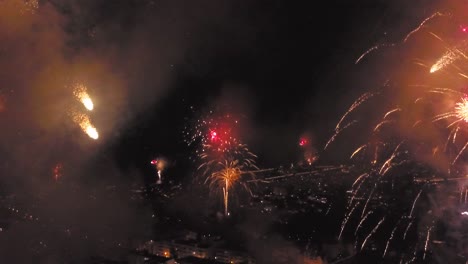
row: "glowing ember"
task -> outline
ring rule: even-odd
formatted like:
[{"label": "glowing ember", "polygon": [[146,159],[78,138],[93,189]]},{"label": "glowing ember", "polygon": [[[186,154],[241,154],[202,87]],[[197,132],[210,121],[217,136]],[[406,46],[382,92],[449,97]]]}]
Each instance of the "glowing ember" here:
[{"label": "glowing ember", "polygon": [[77,84],[79,85],[76,85],[74,90],[74,94],[80,101],[85,107],[87,109],[90,111],[93,110],[94,106],[92,100],[87,92],[87,87],[81,84]]},{"label": "glowing ember", "polygon": [[468,97],[466,96],[462,98],[461,102],[456,103],[455,110],[457,117],[461,119],[466,122],[468,122]]},{"label": "glowing ember", "polygon": [[299,144],[299,146],[303,146],[307,145],[308,142],[307,139],[303,138],[301,138]]},{"label": "glowing ember", "polygon": [[468,216],[468,211],[465,211],[461,213],[461,215]]},{"label": "glowing ember", "polygon": [[63,166],[61,163],[59,163],[54,166],[53,171],[54,178],[56,181],[62,176],[62,172]]}]

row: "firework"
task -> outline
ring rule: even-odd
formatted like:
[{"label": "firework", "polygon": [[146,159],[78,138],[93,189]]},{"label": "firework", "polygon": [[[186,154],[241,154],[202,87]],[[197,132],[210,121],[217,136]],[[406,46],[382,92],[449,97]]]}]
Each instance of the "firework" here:
[{"label": "firework", "polygon": [[368,213],[363,217],[361,219],[355,230],[354,235],[357,235],[358,232],[363,223],[365,222],[369,215],[373,213],[373,211],[368,211]]},{"label": "firework", "polygon": [[401,220],[401,217],[400,219],[395,226],[392,231],[388,240],[387,241],[384,252],[382,257],[385,257],[386,254],[391,241],[393,238],[395,232]]},{"label": "firework", "polygon": [[[352,223],[356,223],[354,233],[356,249],[365,250],[367,242],[378,232],[387,241],[375,241],[376,246],[381,246],[382,258],[391,258],[390,249],[401,241],[408,245],[408,252],[402,252],[401,262],[427,261],[430,239],[437,234],[437,224],[434,228],[434,221],[441,221],[432,212],[442,206],[426,202],[431,191],[438,191],[436,183],[458,179],[465,180],[466,164],[465,154],[468,148],[468,92],[466,85],[468,78],[468,57],[466,53],[468,45],[465,39],[451,39],[455,44],[444,40],[436,34],[426,30],[429,21],[444,14],[436,13],[423,21],[399,43],[377,45],[365,52],[356,62],[360,62],[367,54],[380,48],[405,43],[411,38],[415,38],[421,33],[444,45],[445,50],[435,56],[437,60],[429,62],[418,59],[415,67],[423,67],[422,71],[407,71],[413,74],[417,72],[416,78],[405,76],[403,81],[398,80],[390,83],[406,83],[408,79],[417,79],[417,84],[403,85],[404,89],[380,89],[375,92],[366,92],[353,103],[339,120],[324,149],[336,140],[337,136],[344,137],[343,130],[353,130],[352,125],[364,118],[357,115],[358,109],[367,101],[385,98],[385,102],[377,114],[382,113],[380,120],[364,119],[369,123],[368,132],[371,138],[366,142],[358,142],[357,148],[350,152],[349,159],[359,171],[348,193],[347,207],[340,229],[339,237],[345,236],[343,230]],[[364,239],[360,247],[357,247],[359,238],[366,225],[372,230]],[[455,192],[462,205],[467,196],[464,189]],[[415,192],[399,192],[413,187]],[[385,221],[385,226],[393,227],[390,231],[383,228]],[[456,211],[464,217],[468,212]],[[396,91],[400,92],[399,97],[392,96]],[[442,178],[437,174],[447,172]],[[421,80],[431,82],[420,84]],[[462,26],[462,31],[466,32],[466,27]],[[421,255],[416,254],[421,250]]]},{"label": "firework", "polygon": [[84,114],[79,114],[77,113],[73,115],[73,121],[78,124],[83,131],[84,132],[91,138],[95,140],[97,140],[99,137],[98,131],[97,130],[92,124],[90,120],[89,116],[88,116]]},{"label": "firework", "polygon": [[350,218],[350,217],[357,207],[358,207],[359,203],[358,201],[355,206],[352,208],[348,214],[344,219],[342,223],[342,225],[338,238],[339,240],[341,237],[343,232],[346,225]]},{"label": "firework", "polygon": [[414,200],[409,216],[409,218],[411,218],[415,207],[416,203],[422,192],[422,188],[420,191],[421,192],[419,192]]},{"label": "firework", "polygon": [[361,246],[361,251],[364,248],[368,240],[377,230],[384,221],[385,219],[385,217],[383,217],[377,224],[374,228],[368,235],[365,239],[362,245]]},{"label": "firework", "polygon": [[458,54],[451,50],[449,50],[434,64],[432,65],[430,69],[430,73],[433,73],[451,64],[459,58]]},{"label": "firework", "polygon": [[[223,162],[218,162],[219,170],[217,170],[212,173],[206,178],[205,183],[208,183],[211,189],[222,189],[223,196],[224,212],[225,216],[229,216],[229,192],[234,186],[234,185],[240,181],[242,176],[247,174],[253,176],[252,172],[245,171],[246,165],[251,166],[246,163],[240,163],[239,160],[234,160],[230,161],[226,160]],[[247,184],[243,186],[247,188]]]},{"label": "firework", "polygon": [[87,110],[91,111],[94,109],[94,105],[92,100],[87,91],[87,87],[82,84],[78,84],[76,85],[75,85],[73,93],[77,98],[84,106]]},{"label": "firework", "polygon": [[163,158],[157,158],[159,159],[155,159],[151,160],[150,164],[154,165],[157,171],[158,179],[157,183],[160,184],[162,183],[162,172],[165,168],[167,163],[165,159]]},{"label": "firework", "polygon": [[425,261],[428,246],[429,242],[430,235],[433,228],[433,226],[432,226],[428,229],[427,233],[424,249],[423,261],[424,259]]},{"label": "firework", "polygon": [[232,114],[219,114],[214,111],[209,111],[209,113],[197,119],[192,126],[187,126],[184,131],[185,141],[189,146],[196,145],[196,160],[199,165],[197,170],[201,172],[200,176],[204,178],[204,183],[210,187],[211,192],[221,190],[223,195],[224,212],[225,216],[229,216],[229,200],[230,194],[236,185],[242,185],[245,189],[250,190],[244,178],[248,177],[253,178],[259,169],[255,164],[256,157],[238,137],[239,133],[239,118]]}]

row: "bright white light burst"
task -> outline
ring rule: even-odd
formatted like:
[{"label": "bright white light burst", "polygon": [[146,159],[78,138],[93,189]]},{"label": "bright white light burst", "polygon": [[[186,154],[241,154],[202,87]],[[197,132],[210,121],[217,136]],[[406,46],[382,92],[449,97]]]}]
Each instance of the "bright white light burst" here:
[{"label": "bright white light burst", "polygon": [[463,121],[468,122],[468,99],[467,97],[463,97],[461,101],[461,102],[456,103],[455,107],[455,111],[458,118],[462,119]]}]

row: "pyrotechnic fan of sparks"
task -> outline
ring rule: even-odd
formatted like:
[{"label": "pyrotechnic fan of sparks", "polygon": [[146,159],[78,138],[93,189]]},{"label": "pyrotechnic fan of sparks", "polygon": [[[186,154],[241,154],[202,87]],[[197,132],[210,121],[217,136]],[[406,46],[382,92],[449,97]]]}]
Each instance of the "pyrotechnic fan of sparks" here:
[{"label": "pyrotechnic fan of sparks", "polygon": [[88,93],[87,90],[86,86],[85,86],[82,84],[76,84],[73,92],[74,94],[78,99],[84,105],[87,110],[92,111],[94,107],[94,106],[93,102]]},{"label": "pyrotechnic fan of sparks", "polygon": [[[434,188],[429,184],[435,175],[427,172],[432,170],[430,164],[422,163],[415,158],[418,153],[426,151],[432,156],[445,154],[451,160],[447,166],[452,166],[461,159],[462,155],[468,146],[468,142],[463,142],[460,146],[460,141],[465,141],[466,124],[468,120],[468,96],[465,91],[459,92],[460,87],[450,88],[432,87],[428,85],[416,85],[420,88],[427,87],[413,105],[402,107],[398,105],[384,112],[382,119],[371,128],[372,142],[361,144],[349,157],[355,162],[362,159],[366,162],[362,173],[352,185],[347,209],[340,228],[339,237],[349,235],[344,231],[353,222],[358,223],[353,234],[356,240],[355,245],[356,250],[364,250],[367,242],[378,232],[386,232],[379,228],[382,224],[392,227],[387,240],[382,246],[382,258],[389,258],[388,250],[399,241],[404,242],[414,254],[402,252],[400,263],[407,263],[426,260],[432,244],[430,238],[435,235],[434,222],[439,220],[434,214],[419,215],[423,212],[429,212],[437,208],[435,204],[429,209],[427,203],[428,195]],[[465,43],[450,48],[431,66],[419,63],[426,68],[429,75],[445,69],[438,74],[446,80],[457,80],[465,83],[468,78],[464,71],[468,59],[464,51]],[[439,146],[440,142],[419,141],[419,130],[422,125],[433,124],[437,129],[442,120],[447,122],[441,127],[443,134],[448,134],[445,146]],[[370,98],[372,93],[366,93],[355,101],[339,121],[333,134],[325,148],[345,129],[357,121],[344,122],[354,111]],[[422,102],[427,103],[427,107],[431,109],[429,116],[423,111],[423,117],[413,114],[415,109],[419,109]],[[409,119],[414,125],[403,135],[399,132],[402,126],[403,119]],[[435,17],[434,15],[422,22],[420,27],[412,31],[401,43],[405,43],[409,37],[421,30],[424,23]],[[407,188],[407,184],[418,190],[404,195],[397,190]],[[363,223],[368,223],[370,228],[375,227],[366,235],[361,237]],[[447,147],[450,143],[457,152],[452,156]],[[376,208],[368,209],[371,200],[380,205]],[[357,63],[369,52],[379,47],[372,48],[358,59]],[[393,219],[396,212],[401,212],[400,219]],[[449,174],[464,172],[449,169]],[[402,201],[395,208],[391,207],[396,201]],[[411,232],[417,241],[409,239]],[[423,223],[418,223],[424,218],[430,220]],[[467,179],[465,176],[452,179]],[[441,40],[435,33],[430,34]],[[447,74],[452,74],[452,78],[447,78]],[[460,197],[460,204],[465,201]],[[424,231],[417,231],[424,226]],[[399,194],[393,197],[392,192]],[[417,255],[418,250],[423,254]],[[354,222],[350,218],[357,218]],[[444,149],[443,153],[437,150]],[[462,190],[461,197],[465,194]],[[462,215],[468,214],[462,211]]]},{"label": "pyrotechnic fan of sparks", "polygon": [[197,119],[194,125],[185,129],[184,134],[188,145],[199,144],[196,152],[197,162],[199,163],[198,170],[202,170],[201,176],[205,178],[204,182],[209,185],[211,192],[222,189],[225,216],[229,216],[229,208],[228,204],[230,192],[238,182],[249,191],[250,190],[242,176],[247,174],[251,179],[255,176],[253,171],[259,169],[255,164],[256,156],[236,137],[239,120],[230,114],[218,114],[211,111],[205,117]]}]

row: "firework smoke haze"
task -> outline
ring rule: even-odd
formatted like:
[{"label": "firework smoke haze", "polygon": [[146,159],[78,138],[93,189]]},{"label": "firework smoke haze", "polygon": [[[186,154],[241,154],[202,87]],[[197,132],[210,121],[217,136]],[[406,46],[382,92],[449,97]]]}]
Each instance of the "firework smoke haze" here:
[{"label": "firework smoke haze", "polygon": [[[197,4],[180,5],[180,1],[166,1],[157,6],[151,1],[122,2],[117,9],[109,1],[76,1],[72,0],[40,1],[6,0],[0,2],[0,84],[0,127],[0,152],[3,156],[0,165],[0,185],[7,194],[16,194],[16,202],[26,205],[25,210],[33,208],[39,219],[55,219],[37,224],[45,229],[37,229],[36,223],[28,222],[12,227],[0,241],[0,255],[0,259],[16,263],[31,263],[31,255],[40,256],[25,246],[32,236],[42,239],[30,243],[47,243],[47,255],[61,254],[65,251],[64,247],[77,254],[75,260],[96,253],[89,250],[89,246],[102,239],[110,244],[114,233],[126,237],[130,228],[137,230],[140,225],[136,224],[145,213],[136,213],[125,205],[124,198],[118,197],[118,201],[94,194],[103,186],[96,183],[104,178],[112,178],[112,184],[126,186],[112,161],[98,162],[96,155],[106,143],[116,138],[135,116],[157,101],[162,99],[170,86],[173,72],[191,41],[187,33],[195,34],[207,20],[222,20],[225,14],[225,7],[215,1],[207,1],[213,9],[199,9]],[[67,184],[55,184],[56,191],[50,189],[50,171],[59,162],[70,169],[60,176],[60,181]],[[87,94],[78,101],[73,88],[75,83],[86,84]],[[66,226],[75,231],[73,237],[80,236],[78,240],[71,242],[63,234]],[[71,212],[83,212],[75,218],[84,221],[78,222],[66,216]],[[121,219],[120,212],[127,218],[121,223],[114,225],[108,219]],[[107,233],[100,236],[93,226],[103,227]],[[88,241],[82,240],[81,231],[88,229]],[[105,214],[98,215],[91,213],[107,207]],[[61,189],[73,184],[73,191],[68,192]],[[52,263],[44,259],[36,258],[37,263]],[[45,195],[55,191],[61,195]],[[70,243],[58,243],[62,238]],[[175,24],[173,16],[180,17]],[[96,163],[101,164],[99,169],[94,168]]]}]

